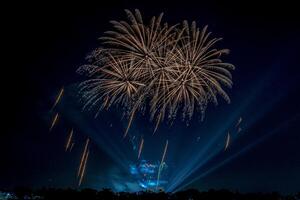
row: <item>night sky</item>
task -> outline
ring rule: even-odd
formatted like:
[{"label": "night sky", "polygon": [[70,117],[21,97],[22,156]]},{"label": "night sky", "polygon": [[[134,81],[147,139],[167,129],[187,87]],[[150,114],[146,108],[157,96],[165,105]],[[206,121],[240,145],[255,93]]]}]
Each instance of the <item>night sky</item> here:
[{"label": "night sky", "polygon": [[[277,191],[283,193],[299,192],[300,178],[300,134],[298,126],[300,122],[300,68],[299,64],[300,28],[295,6],[252,3],[235,4],[226,1],[222,3],[197,1],[193,2],[183,1],[176,3],[172,1],[149,1],[145,2],[109,1],[105,3],[77,5],[12,5],[5,24],[8,36],[1,39],[9,43],[7,51],[9,62],[2,66],[2,126],[0,137],[1,160],[0,169],[0,188],[12,188],[17,186],[40,187],[46,186],[57,187],[77,187],[76,174],[81,153],[86,137],[91,138],[91,150],[86,173],[82,186],[97,189],[108,187],[118,191],[134,191],[138,189],[135,178],[128,171],[130,165],[136,163],[136,142],[131,138],[145,138],[145,149],[141,157],[149,162],[154,163],[160,160],[166,139],[170,140],[166,161],[168,167],[163,178],[167,182],[165,189],[172,192],[188,188],[203,190],[224,188],[244,192],[264,192]],[[164,12],[163,21],[174,24],[186,19],[190,21],[195,20],[200,27],[207,25],[214,36],[224,38],[220,45],[232,51],[224,60],[237,66],[233,73],[233,89],[227,90],[232,102],[228,104],[220,99],[219,106],[209,105],[203,123],[196,118],[191,121],[189,126],[179,120],[175,121],[174,125],[162,124],[156,134],[152,136],[154,124],[149,122],[148,117],[140,116],[134,121],[128,139],[122,139],[127,120],[122,120],[118,108],[103,112],[95,119],[92,112],[82,112],[75,86],[83,78],[76,74],[76,69],[85,62],[86,55],[100,45],[99,37],[107,30],[111,29],[110,20],[124,20],[126,16],[124,9],[134,9],[138,8],[146,19]],[[75,141],[74,151],[65,154],[64,147],[68,131],[74,127]],[[63,85],[66,91],[62,100],[54,111],[50,110],[57,94]],[[51,120],[56,112],[61,113],[57,126],[49,133]],[[224,152],[224,145],[228,131],[232,133],[232,142],[228,150]],[[242,130],[239,134],[234,127],[240,117]]]}]

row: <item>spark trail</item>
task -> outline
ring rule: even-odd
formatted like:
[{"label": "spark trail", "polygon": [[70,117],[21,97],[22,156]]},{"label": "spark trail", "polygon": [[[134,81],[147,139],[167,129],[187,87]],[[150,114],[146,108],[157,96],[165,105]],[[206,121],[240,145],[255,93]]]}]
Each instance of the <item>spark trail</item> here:
[{"label": "spark trail", "polygon": [[242,130],[243,129],[239,127],[237,133],[240,133]]},{"label": "spark trail", "polygon": [[84,165],[85,160],[88,147],[89,143],[89,137],[86,141],[83,153],[82,154],[79,167],[77,175],[79,178],[81,173],[82,173],[82,169]]},{"label": "spark trail", "polygon": [[168,147],[168,141],[167,139],[166,143],[163,154],[161,161],[162,164],[164,162],[167,151]]},{"label": "spark trail", "polygon": [[242,121],[242,117],[240,117],[236,125],[235,126],[236,128],[240,125]]},{"label": "spark trail", "polygon": [[52,110],[55,108],[60,101],[63,95],[64,91],[64,87],[62,87],[53,105],[51,109]]},{"label": "spark trail", "polygon": [[73,142],[70,147],[69,150],[69,152],[71,152],[75,144],[74,142]]},{"label": "spark trail", "polygon": [[225,152],[229,146],[231,137],[230,138],[230,133],[228,132],[226,141],[225,146],[225,150],[224,148]]},{"label": "spark trail", "polygon": [[144,139],[142,138],[140,143],[138,155],[138,160],[140,157],[143,149],[144,143]]},{"label": "spark trail", "polygon": [[49,129],[49,131],[50,133],[56,124],[59,118],[59,114],[57,112],[53,119],[51,125]]},{"label": "spark trail", "polygon": [[78,186],[80,186],[82,182],[86,169],[86,166],[89,155],[89,150],[88,150],[85,157],[83,167],[81,171],[80,177],[79,181]]},{"label": "spark trail", "polygon": [[165,146],[162,158],[160,163],[157,177],[156,189],[157,191],[160,179],[161,170],[163,169],[164,162],[168,147],[168,141],[167,139]]},{"label": "spark trail", "polygon": [[65,151],[67,151],[70,147],[73,135],[73,128],[72,128],[68,137],[65,147]]}]

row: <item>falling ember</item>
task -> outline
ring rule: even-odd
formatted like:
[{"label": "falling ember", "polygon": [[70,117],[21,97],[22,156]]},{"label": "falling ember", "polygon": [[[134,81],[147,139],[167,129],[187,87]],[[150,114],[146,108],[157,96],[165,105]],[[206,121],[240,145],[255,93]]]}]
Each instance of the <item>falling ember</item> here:
[{"label": "falling ember", "polygon": [[236,125],[234,126],[237,128],[239,126],[242,121],[242,117],[240,117]]},{"label": "falling ember", "polygon": [[70,147],[73,135],[73,128],[72,128],[70,133],[65,147],[65,151],[67,151],[69,148]]},{"label": "falling ember", "polygon": [[128,124],[125,132],[123,136],[124,139],[127,135],[131,125],[134,117],[135,115],[135,111],[133,110],[130,116]]},{"label": "falling ember", "polygon": [[139,147],[138,158],[139,159],[144,145],[144,140],[142,137],[141,142]]},{"label": "falling ember", "polygon": [[162,113],[161,112],[158,116],[157,121],[156,119],[156,124],[154,129],[153,134],[154,135],[158,128],[159,124],[161,120]]},{"label": "falling ember", "polygon": [[75,144],[74,141],[71,145],[71,147],[69,149],[70,153],[71,152]]},{"label": "falling ember", "polygon": [[161,164],[164,162],[166,154],[168,147],[168,141],[167,139],[166,143],[163,154],[161,161]]},{"label": "falling ember", "polygon": [[237,133],[240,133],[242,130],[241,126],[240,128],[239,126]]},{"label": "falling ember", "polygon": [[59,114],[57,113],[56,113],[55,117],[54,117],[51,125],[49,129],[49,132],[51,132],[51,131],[57,122],[59,118]]},{"label": "falling ember", "polygon": [[157,191],[158,187],[160,179],[161,172],[163,168],[165,163],[163,163],[159,165],[159,167],[157,179],[156,189]]},{"label": "falling ember", "polygon": [[160,178],[160,174],[163,167],[164,162],[166,154],[168,147],[168,141],[167,139],[163,154],[160,164],[158,172],[157,180],[156,189],[157,190]]},{"label": "falling ember", "polygon": [[52,111],[54,109],[59,102],[61,98],[63,95],[64,91],[64,87],[62,87],[53,105],[51,109]]},{"label": "falling ember", "polygon": [[81,157],[80,163],[77,175],[79,177],[81,173],[82,169],[85,159],[87,151],[87,150],[89,143],[89,137],[86,141],[83,153]]},{"label": "falling ember", "polygon": [[89,151],[87,151],[84,161],[84,163],[80,176],[80,178],[78,186],[80,186],[82,182],[84,174],[85,174],[86,166],[89,155]]},{"label": "falling ember", "polygon": [[228,132],[225,146],[225,151],[227,149],[230,143],[230,133]]}]

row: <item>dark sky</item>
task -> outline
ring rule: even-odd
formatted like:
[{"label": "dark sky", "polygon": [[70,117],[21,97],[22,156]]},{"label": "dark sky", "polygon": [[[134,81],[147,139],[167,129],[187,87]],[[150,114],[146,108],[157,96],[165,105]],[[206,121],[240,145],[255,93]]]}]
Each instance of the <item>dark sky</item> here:
[{"label": "dark sky", "polygon": [[[152,125],[141,117],[133,127],[132,135],[142,132],[151,146],[156,145],[160,148],[146,148],[145,156],[149,160],[158,160],[166,138],[170,139],[169,163],[175,177],[169,176],[175,186],[168,185],[172,190],[193,187],[203,190],[225,188],[244,192],[277,191],[284,193],[293,193],[300,189],[300,137],[299,128],[300,76],[299,59],[300,29],[296,6],[291,4],[265,4],[249,2],[237,3],[226,1],[222,3],[198,1],[144,1],[131,2],[123,1],[108,1],[99,4],[66,5],[54,4],[24,5],[18,4],[7,7],[9,11],[5,19],[4,29],[7,35],[1,39],[9,45],[6,51],[8,63],[2,66],[2,103],[3,128],[0,135],[1,164],[0,169],[0,187],[9,188],[21,185],[39,187],[45,186],[64,187],[76,187],[75,175],[82,144],[87,135],[92,138],[93,143],[86,180],[84,186],[98,189],[132,181],[119,165],[127,165],[132,156],[127,144],[121,144],[118,134],[122,134],[124,126],[116,110],[102,114],[99,119],[94,119],[87,113],[82,113],[76,102],[74,84],[81,79],[75,72],[78,66],[84,64],[86,55],[100,44],[98,38],[111,27],[108,20],[117,19],[125,19],[124,9],[140,9],[145,19],[164,11],[164,20],[174,24],[186,19],[190,21],[195,20],[200,27],[208,24],[214,36],[224,38],[220,46],[231,49],[231,53],[225,60],[235,65],[236,69],[233,73],[234,87],[228,92],[232,100],[230,106],[222,102],[216,107],[210,104],[204,122],[193,121],[189,127],[179,122],[173,127],[162,126],[156,138],[150,138]],[[243,119],[243,135],[237,137],[228,153],[217,150],[224,135],[241,115]],[[63,85],[67,88],[66,96],[57,111],[62,114],[62,119],[54,131],[49,134],[48,129],[53,114],[49,111],[57,93]],[[78,146],[71,155],[67,155],[62,151],[69,128],[74,127]],[[196,149],[195,141],[199,135],[203,139],[200,144],[208,149],[208,154]],[[220,138],[212,140],[220,132]],[[193,175],[185,177],[193,169]],[[105,130],[101,134],[94,130]],[[112,152],[113,148],[122,153]],[[113,124],[113,128],[109,129],[109,124]],[[119,159],[124,155],[124,160]]]}]

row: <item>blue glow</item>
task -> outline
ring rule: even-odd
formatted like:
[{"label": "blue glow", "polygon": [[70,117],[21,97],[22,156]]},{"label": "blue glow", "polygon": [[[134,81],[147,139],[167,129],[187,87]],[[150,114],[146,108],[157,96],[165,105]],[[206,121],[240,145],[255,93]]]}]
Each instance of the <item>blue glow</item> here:
[{"label": "blue glow", "polygon": [[[129,169],[130,173],[137,182],[142,189],[147,189],[154,190],[159,187],[160,188],[168,183],[167,182],[166,180],[157,180],[157,176],[159,168],[159,165],[157,164],[150,163],[145,160],[141,160],[138,164],[134,165],[134,164],[129,165]],[[164,172],[166,168],[166,164],[164,164],[165,167],[160,171]]]},{"label": "blue glow", "polygon": [[137,169],[134,165],[130,165],[130,172],[133,176],[134,175],[138,174],[138,170]]}]

